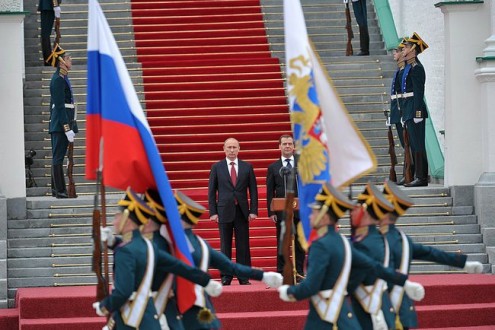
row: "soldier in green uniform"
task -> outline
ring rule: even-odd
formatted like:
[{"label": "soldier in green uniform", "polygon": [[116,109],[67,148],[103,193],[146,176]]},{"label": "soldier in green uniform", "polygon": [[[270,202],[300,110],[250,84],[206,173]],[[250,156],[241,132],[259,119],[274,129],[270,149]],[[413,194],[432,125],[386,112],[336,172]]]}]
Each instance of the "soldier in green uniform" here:
[{"label": "soldier in green uniform", "polygon": [[[386,215],[380,221],[380,231],[386,233],[386,237],[389,245],[392,256],[389,268],[398,270],[404,274],[408,274],[412,260],[415,259],[434,262],[455,267],[462,268],[469,273],[481,273],[483,269],[482,264],[476,261],[472,262],[466,261],[467,256],[459,253],[449,253],[427,246],[415,243],[402,231],[396,227],[397,219],[405,213],[409,207],[413,206],[413,201],[391,181],[385,181],[383,192],[388,200],[393,204],[394,210]],[[388,288],[391,302],[395,310],[399,311],[396,322],[402,329],[417,328],[417,317],[413,302],[404,292],[402,288],[389,283]]]},{"label": "soldier in green uniform", "polygon": [[294,286],[283,285],[279,288],[280,298],[285,301],[294,301],[310,298],[309,314],[306,320],[305,329],[326,329],[331,327],[345,329],[362,329],[353,311],[348,295],[354,291],[356,287],[352,282],[360,281],[365,274],[373,274],[399,285],[405,285],[409,293],[423,289],[420,285],[406,281],[407,277],[392,270],[384,268],[380,263],[369,258],[352,247],[347,238],[337,232],[337,222],[344,215],[346,211],[354,207],[354,203],[348,200],[343,194],[327,183],[322,188],[312,205],[313,211],[310,219],[312,228],[316,231],[317,237],[311,244],[308,255],[307,277],[298,285]]},{"label": "soldier in green uniform", "polygon": [[[180,191],[176,191],[175,196],[178,206],[186,236],[192,248],[192,257],[197,267],[204,271],[210,267],[218,269],[224,274],[238,276],[252,279],[262,281],[267,285],[271,287],[279,287],[282,283],[282,277],[279,273],[273,272],[266,272],[233,262],[222,253],[215,250],[204,240],[200,237],[193,233],[192,228],[198,223],[200,216],[207,210],[203,206],[194,201]],[[183,320],[184,328],[189,330],[206,329],[220,329],[221,323],[215,315],[215,311],[208,294],[201,290],[196,290],[196,300],[194,306],[185,312],[183,316]]]},{"label": "soldier in green uniform", "polygon": [[52,195],[57,198],[68,198],[63,169],[63,163],[69,143],[74,141],[75,133],[79,133],[76,120],[76,112],[71,84],[69,79],[68,74],[72,66],[72,58],[57,44],[48,59],[52,66],[57,68],[52,77],[50,84],[50,113],[49,132],[51,136],[52,156]]},{"label": "soldier in green uniform", "polygon": [[367,0],[352,0],[352,5],[354,14],[359,27],[360,39],[360,51],[356,56],[366,56],[370,54],[369,49],[370,40],[368,28],[367,13]]},{"label": "soldier in green uniform", "polygon": [[114,288],[111,295],[100,301],[93,304],[97,314],[103,316],[112,314],[107,324],[109,330],[116,329],[152,329],[160,330],[161,326],[152,295],[152,285],[156,265],[157,273],[166,272],[173,272],[205,287],[205,291],[216,296],[221,293],[221,284],[212,280],[208,274],[185,264],[172,256],[154,247],[152,242],[142,236],[139,227],[148,223],[148,218],[155,216],[155,210],[146,204],[132,189],[128,188],[124,199],[119,201],[122,211],[116,214],[113,224],[115,233],[123,236],[121,241],[114,249]]},{"label": "soldier in green uniform", "polygon": [[[368,183],[363,192],[358,197],[358,204],[351,212],[351,233],[354,247],[380,263],[385,267],[389,267],[390,263],[391,255],[386,238],[380,233],[376,227],[380,219],[393,210],[393,206],[376,187]],[[366,330],[381,329],[395,329],[395,312],[392,307],[389,297],[386,291],[386,282],[378,278],[373,274],[367,274],[360,285],[356,289],[351,297],[353,308],[362,328]]]},{"label": "soldier in green uniform", "polygon": [[[390,96],[391,99],[390,104],[390,110],[387,116],[386,126],[395,125],[401,146],[404,148],[404,141],[403,137],[404,133],[403,129],[402,112],[402,86],[405,86],[405,77],[408,76],[403,74],[411,69],[409,64],[407,66],[402,55],[402,49],[407,38],[403,38],[395,50],[393,50],[393,57],[396,62],[398,67],[392,80]],[[404,175],[398,184],[403,185],[406,177]]]},{"label": "soldier in green uniform", "polygon": [[39,0],[38,7],[38,12],[40,12],[41,30],[41,45],[43,56],[45,66],[50,66],[50,63],[48,63],[48,59],[52,50],[50,37],[53,29],[54,23],[55,18],[60,18],[61,13],[61,9],[60,5],[62,1],[60,0]]},{"label": "soldier in green uniform", "polygon": [[414,164],[414,180],[403,185],[407,187],[428,186],[428,164],[425,143],[425,122],[428,115],[424,98],[426,76],[424,68],[417,56],[429,47],[419,36],[416,32],[411,37],[406,40],[403,50],[404,59],[411,69],[404,72],[405,80],[402,88],[403,96],[402,119],[407,130]]}]

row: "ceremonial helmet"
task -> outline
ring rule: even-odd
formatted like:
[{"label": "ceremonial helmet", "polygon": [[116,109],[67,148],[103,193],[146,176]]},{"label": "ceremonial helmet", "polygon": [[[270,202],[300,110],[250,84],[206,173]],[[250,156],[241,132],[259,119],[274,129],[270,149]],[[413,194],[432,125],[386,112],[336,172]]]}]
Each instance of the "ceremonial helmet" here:
[{"label": "ceremonial helmet", "polygon": [[180,191],[177,190],[174,195],[177,203],[179,212],[182,220],[192,225],[196,225],[198,223],[201,216],[206,210],[206,208],[193,200]]},{"label": "ceremonial helmet", "polygon": [[151,216],[155,215],[154,209],[147,205],[145,201],[129,186],[126,191],[125,195],[118,203],[123,214],[125,219],[121,224],[121,227],[123,227],[125,220],[130,219],[135,223],[140,226],[146,224]]},{"label": "ceremonial helmet", "polygon": [[46,63],[50,63],[49,64],[54,67],[57,67],[59,62],[61,62],[65,63],[64,59],[62,58],[66,55],[66,51],[60,47],[61,46],[57,43],[56,43],[50,55],[46,60]]},{"label": "ceremonial helmet", "polygon": [[414,32],[412,36],[408,38],[407,39],[404,44],[409,44],[415,46],[416,52],[416,54],[420,54],[421,53],[428,48],[428,44],[426,44],[419,35],[415,32]]},{"label": "ceremonial helmet", "polygon": [[321,186],[319,193],[315,197],[315,201],[309,205],[311,209],[321,210],[320,213],[327,213],[336,221],[337,221],[344,216],[346,211],[352,209],[355,205],[355,203],[351,201],[341,192],[329,183],[328,182]]},{"label": "ceremonial helmet", "polygon": [[168,221],[166,212],[164,207],[160,196],[158,191],[154,189],[148,189],[145,193],[145,200],[148,205],[149,206],[156,211],[154,214],[151,218],[154,221],[159,224],[164,224]]},{"label": "ceremonial helmet", "polygon": [[405,194],[396,184],[389,180],[384,183],[383,193],[388,201],[393,205],[394,209],[391,213],[398,217],[404,215],[408,208],[410,208],[414,204],[412,199]]},{"label": "ceremonial helmet", "polygon": [[391,213],[394,209],[394,207],[376,187],[370,183],[367,183],[363,192],[357,196],[358,203],[362,204],[373,219],[380,220],[385,217],[386,213]]}]

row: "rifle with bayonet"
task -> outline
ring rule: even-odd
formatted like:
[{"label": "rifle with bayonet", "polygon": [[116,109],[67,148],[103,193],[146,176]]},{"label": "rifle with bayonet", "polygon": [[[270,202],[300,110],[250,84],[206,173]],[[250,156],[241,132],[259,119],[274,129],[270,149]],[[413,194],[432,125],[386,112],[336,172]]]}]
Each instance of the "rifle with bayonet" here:
[{"label": "rifle with bayonet", "polygon": [[351,41],[354,37],[353,31],[352,29],[351,18],[348,0],[344,0],[345,6],[346,26],[345,26],[347,33],[347,41],[346,52],[346,56],[350,56],[353,55],[353,49]]},{"label": "rifle with bayonet", "polygon": [[390,122],[390,118],[389,113],[388,111],[385,111],[385,115],[387,118],[388,134],[388,138],[389,148],[388,152],[390,156],[390,164],[391,162],[389,173],[389,180],[394,181],[392,182],[397,182],[397,177],[395,167],[398,163],[396,154],[395,149],[395,144],[393,136],[392,129]]},{"label": "rifle with bayonet", "polygon": [[102,246],[100,229],[101,223],[101,214],[99,206],[99,199],[98,197],[100,193],[99,187],[101,180],[102,175],[100,169],[97,172],[96,188],[97,186],[96,193],[94,199],[94,207],[92,219],[92,237],[94,246],[92,260],[92,269],[95,273],[97,278],[96,297],[97,301],[103,300],[109,294],[108,289],[108,281],[107,283],[108,275],[106,278],[103,273],[102,260]]}]

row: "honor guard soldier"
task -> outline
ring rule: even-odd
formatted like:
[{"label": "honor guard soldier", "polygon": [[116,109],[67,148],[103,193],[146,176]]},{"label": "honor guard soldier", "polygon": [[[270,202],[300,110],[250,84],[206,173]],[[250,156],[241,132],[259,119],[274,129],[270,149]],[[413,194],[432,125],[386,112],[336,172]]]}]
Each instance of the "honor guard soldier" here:
[{"label": "honor guard soldier", "polygon": [[50,37],[53,29],[55,18],[60,19],[61,13],[61,0],[39,0],[38,7],[38,11],[40,12],[41,32],[41,45],[44,62],[44,66],[50,66],[47,59],[49,58],[51,50],[52,50]]},{"label": "honor guard soldier", "polygon": [[155,215],[155,210],[148,205],[129,187],[124,198],[118,202],[122,212],[116,213],[113,224],[115,233],[122,236],[122,240],[114,249],[114,288],[111,295],[100,301],[93,304],[97,314],[101,316],[112,315],[107,324],[108,329],[140,329],[161,330],[158,316],[152,295],[152,284],[156,266],[159,272],[172,272],[189,279],[196,283],[200,283],[211,295],[219,295],[221,291],[221,285],[211,279],[209,275],[187,265],[166,253],[155,249],[152,242],[141,235],[140,227],[147,224],[149,218]]},{"label": "honor guard soldier", "polygon": [[[192,257],[197,267],[206,272],[209,267],[218,269],[224,274],[252,279],[262,281],[267,285],[271,287],[279,287],[282,283],[282,277],[279,273],[271,272],[266,272],[233,262],[222,253],[215,250],[204,240],[193,233],[192,229],[199,221],[200,216],[206,211],[205,207],[194,201],[180,191],[176,191],[175,196],[185,232],[192,249]],[[196,290],[196,300],[194,306],[184,313],[182,321],[185,329],[217,329],[221,327],[221,323],[216,316],[213,305],[208,295],[202,290]]]},{"label": "honor guard soldier", "polygon": [[[392,182],[386,181],[382,192],[394,207],[393,211],[385,215],[380,221],[380,232],[385,233],[392,255],[390,269],[397,269],[404,274],[408,274],[412,260],[415,259],[434,262],[455,267],[462,268],[469,273],[481,273],[483,269],[482,263],[476,261],[472,262],[466,261],[467,256],[459,253],[449,253],[427,246],[415,243],[402,231],[396,227],[397,219],[404,214],[413,205],[413,201],[396,185]],[[404,292],[402,288],[389,283],[388,288],[391,302],[398,315],[396,323],[400,329],[418,328],[417,315],[412,301]]]},{"label": "honor guard soldier", "polygon": [[68,198],[65,182],[63,164],[65,155],[70,142],[74,142],[74,137],[78,131],[76,119],[76,110],[68,73],[72,67],[72,59],[57,43],[47,61],[57,69],[53,75],[50,84],[50,122],[48,128],[50,134],[52,145],[52,196],[59,198]]},{"label": "honor guard soldier", "polygon": [[404,59],[410,67],[410,71],[406,66],[403,79],[404,83],[402,87],[403,95],[402,119],[407,130],[414,166],[414,180],[403,185],[407,187],[428,186],[428,164],[425,143],[425,122],[428,115],[424,98],[426,76],[424,68],[417,56],[427,49],[428,46],[415,31],[413,35],[404,42],[403,55]]},{"label": "honor guard soldier", "polygon": [[354,273],[358,274],[375,274],[400,285],[406,284],[409,293],[422,288],[418,284],[406,281],[407,277],[392,270],[384,268],[380,263],[373,260],[353,248],[347,238],[337,232],[337,222],[347,211],[356,205],[349,200],[339,191],[327,182],[316,197],[316,201],[311,206],[313,210],[310,219],[312,228],[316,231],[317,237],[311,244],[308,255],[307,277],[298,285],[294,286],[283,285],[279,288],[280,298],[285,301],[295,301],[310,298],[310,309],[305,325],[305,329],[321,329],[333,327],[333,329],[362,329],[353,312],[348,295],[352,291],[350,279],[355,277]]},{"label": "honor guard soldier", "polygon": [[393,57],[397,64],[397,69],[392,80],[390,96],[391,100],[390,105],[390,111],[387,117],[387,125],[395,125],[400,142],[401,146],[404,147],[403,136],[402,109],[401,101],[402,95],[402,88],[404,75],[403,75],[406,64],[402,55],[402,51],[405,42],[408,38],[403,38],[397,47],[398,48],[393,49]]},{"label": "honor guard soldier", "polygon": [[[379,262],[386,268],[390,266],[391,253],[386,238],[377,230],[378,221],[393,210],[393,206],[376,187],[368,183],[362,193],[358,195],[358,204],[351,212],[351,233],[354,247],[375,260]],[[395,329],[395,312],[391,305],[387,291],[387,285],[385,281],[376,277],[374,274],[368,274],[356,289],[351,297],[353,308],[360,323],[362,328],[366,330],[381,329]]]}]

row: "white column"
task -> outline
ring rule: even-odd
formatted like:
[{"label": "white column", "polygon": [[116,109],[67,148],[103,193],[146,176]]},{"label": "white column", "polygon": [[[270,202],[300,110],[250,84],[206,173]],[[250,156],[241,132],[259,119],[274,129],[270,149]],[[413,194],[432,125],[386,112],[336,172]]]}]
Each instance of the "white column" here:
[{"label": "white column", "polygon": [[[475,210],[478,217],[478,222],[482,229],[483,239],[489,259],[489,263],[495,263],[495,217],[493,216],[495,213],[495,184],[495,113],[494,109],[495,101],[495,2],[492,0],[490,10],[491,29],[489,34],[489,38],[485,40],[486,47],[483,51],[482,56],[478,58],[478,67],[474,73],[480,84],[480,102],[481,100],[480,114],[481,124],[480,129],[482,137],[481,145],[482,153],[482,173],[474,187]],[[492,265],[492,272],[495,270]]]},{"label": "white column", "polygon": [[483,3],[455,2],[445,2],[438,5],[444,15],[445,51],[445,178],[444,183],[446,187],[461,185],[474,185],[478,180],[482,172],[482,154],[481,115],[480,84],[473,73],[479,67],[475,59],[482,51],[486,37],[490,30],[490,17],[489,4]]},{"label": "white column", "polygon": [[0,70],[0,194],[8,198],[26,197],[24,154],[24,122],[23,89],[24,45],[24,31],[23,27],[24,13],[20,12],[0,12],[0,45],[3,45],[2,50]]}]

